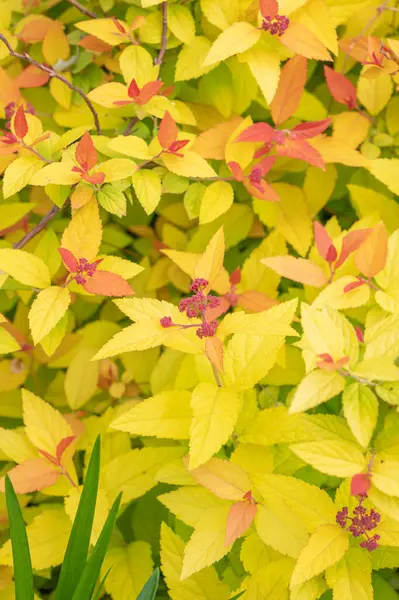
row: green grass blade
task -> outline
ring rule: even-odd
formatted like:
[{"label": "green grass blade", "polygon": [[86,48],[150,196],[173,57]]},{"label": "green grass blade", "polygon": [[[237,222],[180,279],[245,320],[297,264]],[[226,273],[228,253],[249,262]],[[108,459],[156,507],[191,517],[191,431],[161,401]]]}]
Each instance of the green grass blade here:
[{"label": "green grass blade", "polygon": [[57,600],[71,600],[86,564],[94,516],[98,489],[100,468],[100,438],[98,437],[94,445],[83,488],[82,493],[69,540],[61,570],[55,598]]},{"label": "green grass blade", "polygon": [[158,589],[160,574],[159,568],[156,568],[151,576],[148,580],[138,596],[137,600],[155,600],[157,589]]},{"label": "green grass blade", "polygon": [[92,553],[89,558],[79,581],[74,594],[72,600],[90,600],[93,594],[97,580],[99,576],[101,568],[116,520],[121,500],[122,494],[119,494],[112,507]]},{"label": "green grass blade", "polygon": [[17,497],[10,479],[6,474],[5,483],[6,503],[9,520],[14,569],[15,589],[15,600],[33,600],[34,596],[33,580],[33,576],[31,560],[25,525]]},{"label": "green grass blade", "polygon": [[245,592],[245,590],[242,590],[244,591],[240,592],[232,598],[229,600],[238,600]]},{"label": "green grass blade", "polygon": [[105,587],[105,582],[111,570],[111,568],[110,568],[105,575],[101,581],[99,586],[95,594],[92,599],[93,600],[99,600],[101,595],[103,591],[104,585]]}]

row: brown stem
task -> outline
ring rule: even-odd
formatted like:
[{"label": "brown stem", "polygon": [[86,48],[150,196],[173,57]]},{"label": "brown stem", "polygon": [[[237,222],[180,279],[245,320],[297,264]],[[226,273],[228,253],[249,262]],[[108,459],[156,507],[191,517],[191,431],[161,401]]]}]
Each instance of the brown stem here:
[{"label": "brown stem", "polygon": [[87,96],[82,90],[71,83],[64,77],[53,69],[35,60],[27,53],[22,54],[13,50],[8,41],[3,34],[0,34],[0,39],[6,46],[11,56],[32,64],[50,76],[62,81],[68,88],[80,95],[86,104],[93,116],[95,125],[98,135],[101,135],[101,129],[98,115],[93,105]]},{"label": "brown stem", "polygon": [[159,53],[154,62],[155,65],[161,65],[166,51],[167,42],[168,24],[168,1],[163,2],[161,7],[162,13],[162,35],[161,48]]},{"label": "brown stem", "polygon": [[41,160],[49,164],[53,162],[53,161],[48,159],[45,157],[38,151],[34,148],[30,146],[29,146],[22,140],[21,139],[21,144],[23,148],[29,151],[34,154]]},{"label": "brown stem", "polygon": [[136,117],[134,117],[130,119],[128,124],[124,131],[122,133],[123,136],[125,136],[129,135],[133,128],[137,123],[140,120]]},{"label": "brown stem", "polygon": [[13,249],[20,249],[23,247],[46,227],[47,223],[51,221],[60,210],[58,206],[54,205],[51,209],[32,230],[25,235],[21,240],[13,245]]},{"label": "brown stem", "polygon": [[216,382],[218,387],[222,388],[223,386],[223,384],[221,380],[220,375],[217,369],[214,364],[210,361]]},{"label": "brown stem", "polygon": [[78,487],[77,483],[73,480],[69,473],[63,467],[62,472],[62,476],[63,474],[72,485],[73,487],[78,488]]},{"label": "brown stem", "polygon": [[339,369],[338,372],[341,376],[345,377],[349,377],[362,384],[374,387],[378,386],[379,384],[377,383],[352,373],[343,369]]},{"label": "brown stem", "polygon": [[96,14],[83,6],[76,0],[66,0],[83,14],[93,19],[94,19],[98,18]]}]

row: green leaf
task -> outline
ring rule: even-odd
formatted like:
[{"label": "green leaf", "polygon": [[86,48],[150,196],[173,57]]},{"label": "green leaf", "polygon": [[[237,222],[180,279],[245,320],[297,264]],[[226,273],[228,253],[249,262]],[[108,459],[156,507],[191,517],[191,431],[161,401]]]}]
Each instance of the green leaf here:
[{"label": "green leaf", "polygon": [[10,532],[12,547],[14,569],[15,589],[15,600],[33,600],[34,596],[32,566],[26,530],[18,500],[12,484],[8,476],[6,475],[5,482],[5,486],[7,510],[9,518]]},{"label": "green leaf", "polygon": [[56,593],[55,600],[70,600],[73,596],[79,580],[85,568],[89,546],[95,510],[99,480],[100,464],[100,438],[98,437],[94,445],[83,488],[82,493],[62,566]]},{"label": "green leaf", "polygon": [[72,600],[89,600],[92,596],[109,543],[110,539],[115,523],[119,509],[122,496],[121,492],[114,502],[97,542],[84,569],[74,594]]},{"label": "green leaf", "polygon": [[159,568],[156,568],[153,573],[144,586],[142,590],[136,600],[155,600],[157,589],[158,589],[160,573]]}]

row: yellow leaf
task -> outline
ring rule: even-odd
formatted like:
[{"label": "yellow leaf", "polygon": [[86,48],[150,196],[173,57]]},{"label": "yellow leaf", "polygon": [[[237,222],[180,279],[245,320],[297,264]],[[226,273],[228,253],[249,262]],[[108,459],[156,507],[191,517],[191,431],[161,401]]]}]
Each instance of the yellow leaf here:
[{"label": "yellow leaf", "polygon": [[192,410],[190,404],[190,392],[175,390],[161,393],[146,399],[118,417],[111,423],[110,427],[120,431],[125,431],[135,435],[150,436],[155,436],[161,438],[181,439],[184,440],[189,439],[189,430],[192,417]]},{"label": "yellow leaf", "polygon": [[196,525],[196,528],[185,548],[181,578],[183,580],[195,573],[221,559],[229,551],[230,547],[225,545],[225,535],[226,523],[229,506],[209,509],[199,520]]},{"label": "yellow leaf", "polygon": [[64,231],[61,241],[61,247],[65,248],[71,251],[76,258],[83,257],[90,261],[97,256],[101,242],[102,236],[102,227],[97,202],[95,198],[93,198],[73,215],[72,219]]},{"label": "yellow leaf", "polygon": [[72,171],[72,164],[68,162],[60,162],[46,165],[37,173],[33,177],[30,183],[35,186],[45,186],[50,184],[67,185],[71,185],[81,180],[80,174]]},{"label": "yellow leaf", "polygon": [[254,78],[255,78],[267,102],[270,104],[276,92],[280,76],[280,60],[278,55],[268,47],[260,44],[258,44],[246,52],[242,57],[242,58],[248,65]]},{"label": "yellow leaf", "polygon": [[119,181],[119,180],[130,177],[138,167],[132,160],[121,158],[114,158],[109,160],[102,163],[96,167],[96,171],[102,172],[105,176],[104,182],[108,182]]},{"label": "yellow leaf", "polygon": [[379,404],[375,395],[371,389],[366,386],[357,384],[356,381],[345,389],[342,397],[344,413],[352,432],[358,441],[363,447],[367,448],[369,443],[377,422]]},{"label": "yellow leaf", "polygon": [[252,47],[259,39],[261,35],[260,31],[250,24],[246,22],[237,22],[232,25],[222,33],[219,36],[213,44],[209,52],[204,61],[204,66],[209,66],[224,60],[232,56],[245,51]]},{"label": "yellow leaf", "polygon": [[30,441],[22,429],[8,429],[0,428],[0,450],[11,460],[17,463],[21,463],[38,457],[39,455],[37,450]]},{"label": "yellow leaf", "polygon": [[195,37],[195,25],[193,17],[188,8],[181,5],[173,4],[169,7],[168,16],[168,25],[170,30],[177,39],[186,44],[190,44]]},{"label": "yellow leaf", "polygon": [[188,80],[199,77],[211,70],[214,67],[204,67],[203,63],[211,47],[211,42],[206,37],[198,36],[191,41],[189,45],[185,45],[180,52],[176,63],[175,80],[180,81]]},{"label": "yellow leaf", "polygon": [[141,89],[146,83],[157,80],[159,70],[159,66],[153,64],[153,60],[151,55],[144,47],[137,45],[131,45],[124,49],[119,58],[119,64],[124,78],[128,86],[134,78]]},{"label": "yellow leaf", "polygon": [[283,15],[289,15],[303,6],[307,4],[308,0],[279,0],[279,13]]},{"label": "yellow leaf", "polygon": [[399,497],[399,462],[395,460],[377,460],[372,470],[373,484],[377,489],[389,496]]},{"label": "yellow leaf", "polygon": [[98,268],[100,270],[109,271],[119,275],[123,278],[128,280],[136,276],[145,270],[144,268],[137,264],[129,260],[123,259],[117,256],[108,255],[104,257]]},{"label": "yellow leaf", "polygon": [[56,455],[56,447],[61,440],[72,435],[71,427],[62,415],[48,403],[43,400],[26,389],[22,389],[22,394],[24,422],[27,436],[34,446],[40,450],[44,450],[54,456]]},{"label": "yellow leaf", "polygon": [[393,90],[393,85],[391,76],[382,72],[377,79],[371,79],[361,76],[359,77],[357,87],[357,96],[359,100],[371,115],[377,115],[383,110],[390,100]]},{"label": "yellow leaf", "polygon": [[48,29],[46,35],[43,40],[42,47],[42,51],[46,62],[52,65],[56,64],[58,60],[64,61],[69,58],[70,53],[69,42],[63,30],[63,25],[58,21],[52,21],[52,23]]},{"label": "yellow leaf", "polygon": [[282,554],[296,558],[307,542],[309,537],[305,527],[293,512],[287,511],[287,507],[274,497],[269,498],[265,497],[262,503],[258,505],[258,511],[255,520],[256,531],[264,543]]},{"label": "yellow leaf", "polygon": [[265,335],[283,336],[290,335],[295,335],[294,330],[290,326],[296,310],[298,301],[295,299],[280,304],[260,313],[252,314],[246,314],[242,312],[237,312],[227,315],[223,320],[218,331],[218,335],[223,336],[227,336],[233,333],[239,333],[258,336]]},{"label": "yellow leaf", "polygon": [[5,229],[17,223],[27,214],[34,208],[35,204],[31,203],[27,203],[2,203],[0,206],[0,221],[2,229]]},{"label": "yellow leaf", "polygon": [[165,154],[162,155],[162,160],[166,168],[177,175],[188,177],[208,178],[217,176],[212,167],[198,154],[192,151],[186,150],[183,157]]},{"label": "yellow leaf", "polygon": [[[384,223],[391,234],[399,228],[399,207],[396,201],[378,192],[371,188],[350,184],[347,185],[350,192],[350,199],[359,217],[362,218],[377,213],[379,217]],[[352,114],[350,113],[341,113],[344,114]]]},{"label": "yellow leaf", "polygon": [[239,19],[239,2],[236,0],[220,0],[216,3],[211,0],[201,0],[201,9],[207,19],[211,24],[220,29],[223,30]]},{"label": "yellow leaf", "polygon": [[399,159],[393,158],[383,158],[381,159],[377,159],[370,162],[368,167],[370,171],[376,178],[384,183],[394,194],[399,195],[399,181],[397,176],[399,165]]},{"label": "yellow leaf", "polygon": [[293,22],[303,24],[315,35],[317,39],[336,55],[338,55],[338,44],[337,35],[334,24],[331,18],[328,6],[323,0],[311,0],[306,2],[305,6],[299,10],[293,15],[292,20]]},{"label": "yellow leaf", "polygon": [[310,140],[311,145],[320,152],[325,163],[340,163],[348,166],[357,167],[364,167],[368,168],[370,163],[369,159],[356,150],[344,140],[339,139],[322,135],[320,135]]},{"label": "yellow leaf", "polygon": [[[33,569],[37,570],[46,569],[61,564],[63,560],[72,526],[70,519],[62,508],[52,508],[46,510],[35,517],[31,523],[27,526],[27,533],[32,563]],[[0,550],[0,560],[2,564],[13,565],[12,556],[11,543],[9,539]]]},{"label": "yellow leaf", "polygon": [[34,156],[28,156],[24,157],[17,157],[6,169],[3,176],[3,194],[5,199],[15,194],[25,187],[29,183],[30,183],[35,174],[40,170],[44,162]]},{"label": "yellow leaf", "polygon": [[[83,21],[75,24],[77,28],[100,39],[105,42],[113,46],[123,43],[129,43],[130,40],[127,34],[122,34],[117,27],[113,20],[109,18],[98,18],[96,19]],[[127,31],[129,31],[129,27],[127,23],[118,19],[118,23]]]},{"label": "yellow leaf", "polygon": [[[72,90],[63,82],[55,78],[51,78],[49,86],[50,92],[53,97],[59,105],[66,109],[69,109],[72,99]],[[63,73],[63,77],[72,84],[72,77],[70,73],[66,72],[67,73]]]},{"label": "yellow leaf", "polygon": [[194,469],[209,460],[227,441],[235,426],[242,403],[241,397],[233,391],[225,388],[219,388],[212,384],[200,383],[193,391],[191,399],[191,405],[193,413],[193,418],[190,429],[190,455],[189,468]]},{"label": "yellow leaf", "polygon": [[169,595],[174,600],[189,600],[194,597],[198,600],[209,600],[213,599],[222,600],[227,600],[230,596],[230,590],[228,586],[220,581],[214,567],[208,567],[204,569],[197,575],[193,575],[183,581],[180,580],[181,573],[183,565],[184,549],[185,544],[181,538],[164,522],[161,524],[161,553],[162,571],[169,589]]},{"label": "yellow leaf", "polygon": [[261,263],[265,265],[280,275],[301,283],[315,287],[322,287],[327,283],[328,279],[322,269],[309,260],[288,255],[286,256],[274,256],[261,259]]},{"label": "yellow leaf", "polygon": [[68,323],[68,314],[66,313],[52,330],[41,340],[40,344],[47,356],[51,357],[60,345],[67,331]]},{"label": "yellow leaf", "polygon": [[248,578],[243,581],[240,589],[245,590],[242,600],[282,600],[289,597],[287,595],[287,590],[294,562],[291,558],[280,558],[272,561],[268,564],[262,563],[259,569]]},{"label": "yellow leaf", "polygon": [[371,580],[372,566],[371,561],[366,552],[359,548],[351,547],[340,561],[327,570],[327,580],[330,588],[332,588],[335,600],[373,600],[374,594]]},{"label": "yellow leaf", "polygon": [[367,303],[370,297],[370,288],[364,285],[356,288],[348,292],[344,291],[346,285],[355,281],[358,281],[352,276],[344,276],[334,281],[323,289],[311,306],[320,309],[324,307],[329,307],[336,310],[344,310],[350,308],[355,308],[363,305]]},{"label": "yellow leaf", "polygon": [[77,410],[86,404],[95,393],[97,389],[98,373],[98,363],[91,361],[94,352],[90,350],[80,350],[73,358],[66,372],[64,383],[65,394],[68,404],[72,410]]},{"label": "yellow leaf", "polygon": [[9,275],[24,285],[40,288],[45,288],[49,286],[51,281],[51,276],[47,265],[38,257],[22,250],[7,248],[0,248],[0,271]]},{"label": "yellow leaf", "polygon": [[132,175],[132,181],[135,192],[140,203],[147,214],[151,214],[155,210],[159,203],[161,198],[162,186],[160,176],[154,171],[141,169]]},{"label": "yellow leaf", "polygon": [[6,354],[20,350],[20,345],[17,341],[6,329],[0,328],[0,354]]},{"label": "yellow leaf", "polygon": [[209,282],[206,289],[205,287],[204,293],[210,290],[222,271],[224,258],[225,246],[224,231],[222,226],[215,234],[209,242],[205,251],[195,266],[194,274],[194,278],[202,278]]},{"label": "yellow leaf", "polygon": [[145,160],[151,158],[149,154],[148,147],[145,141],[139,137],[133,136],[123,136],[121,135],[111,140],[108,144],[108,148],[122,154],[136,158]]},{"label": "yellow leaf", "polygon": [[[352,111],[354,112],[343,112],[333,117],[333,137],[338,140],[340,140],[355,149],[367,138],[370,127],[370,121],[358,112]],[[348,136],[348,131],[351,131],[351,136]]]},{"label": "yellow leaf", "polygon": [[276,212],[276,228],[297,251],[301,256],[305,256],[311,243],[313,236],[312,224],[306,203],[305,195],[300,188],[284,183],[277,183],[273,187],[280,199],[280,203],[274,203],[273,207]]},{"label": "yellow leaf", "polygon": [[301,551],[292,576],[291,583],[291,587],[302,583],[323,572],[326,568],[330,567],[339,561],[348,549],[349,543],[348,533],[339,526],[327,524],[320,527],[314,532],[305,548]]},{"label": "yellow leaf", "polygon": [[328,440],[298,443],[291,446],[292,451],[300,458],[321,472],[340,477],[350,477],[362,471],[366,466],[366,459],[356,444],[345,440],[333,439],[335,440]]},{"label": "yellow leaf", "polygon": [[[106,520],[110,508],[109,503],[104,490],[100,487],[98,491],[96,502],[91,540],[92,545],[96,543]],[[72,523],[75,517],[81,497],[82,487],[76,488],[75,487],[70,490],[69,494],[64,501],[65,510]]]},{"label": "yellow leaf", "polygon": [[56,326],[67,310],[71,300],[69,289],[54,286],[41,291],[36,298],[32,305],[29,315],[29,325],[34,343],[37,344]]},{"label": "yellow leaf", "polygon": [[227,211],[233,203],[234,197],[234,193],[231,185],[227,182],[220,181],[212,183],[209,187],[207,187],[201,202],[199,219],[201,224],[212,222]]},{"label": "yellow leaf", "polygon": [[117,101],[130,101],[127,91],[127,87],[121,83],[116,82],[112,82],[101,85],[88,93],[88,98],[93,102],[101,106],[108,108],[119,108],[115,103]]},{"label": "yellow leaf", "polygon": [[296,389],[290,408],[290,413],[302,412],[315,407],[339,394],[345,388],[345,378],[337,373],[329,373],[318,369],[306,375],[302,380]]},{"label": "yellow leaf", "polygon": [[291,590],[291,595],[290,600],[316,600],[321,597],[323,593],[327,591],[327,586],[325,580],[323,576],[317,576],[297,586],[294,586]]},{"label": "yellow leaf", "polygon": [[314,59],[324,61],[330,61],[331,57],[325,46],[312,32],[309,28],[302,24],[298,23],[291,23],[288,29],[280,38],[281,42],[290,50],[295,53],[310,59]]},{"label": "yellow leaf", "polygon": [[[205,488],[193,485],[189,485],[159,496],[158,499],[163,504],[180,520],[191,527],[195,528],[196,524],[200,519],[209,509],[219,507],[230,506],[229,501],[220,499]],[[195,483],[193,479],[190,484]]]}]

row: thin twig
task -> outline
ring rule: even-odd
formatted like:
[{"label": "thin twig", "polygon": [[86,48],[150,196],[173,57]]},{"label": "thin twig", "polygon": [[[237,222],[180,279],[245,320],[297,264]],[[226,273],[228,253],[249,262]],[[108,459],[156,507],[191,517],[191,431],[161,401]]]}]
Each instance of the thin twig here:
[{"label": "thin twig", "polygon": [[92,11],[88,9],[83,6],[76,0],[66,0],[83,14],[93,19],[95,19],[99,17]]},{"label": "thin twig", "polygon": [[21,142],[23,148],[29,151],[35,155],[41,160],[49,164],[53,162],[52,160],[48,159],[44,156],[38,151],[34,148],[25,144],[23,140]]},{"label": "thin twig", "polygon": [[128,124],[124,131],[122,133],[123,136],[125,136],[129,135],[133,128],[137,123],[140,120],[136,117],[134,117],[130,119]]},{"label": "thin twig", "polygon": [[161,7],[162,13],[162,35],[161,48],[159,54],[154,61],[154,65],[161,65],[166,51],[167,42],[168,26],[168,1],[163,2]]},{"label": "thin twig", "polygon": [[3,34],[0,34],[0,39],[6,46],[11,56],[27,62],[35,66],[50,76],[62,81],[68,88],[80,95],[88,107],[93,116],[95,125],[98,135],[101,135],[101,129],[98,115],[93,105],[87,96],[82,90],[71,83],[64,77],[51,68],[38,62],[27,53],[19,53],[13,50],[8,41]]},{"label": "thin twig", "polygon": [[24,246],[44,229],[48,223],[52,220],[59,211],[60,210],[58,206],[54,205],[51,209],[32,230],[27,233],[21,240],[13,245],[13,249],[20,249]]},{"label": "thin twig", "polygon": [[357,375],[343,369],[339,369],[338,372],[341,376],[345,377],[349,377],[353,379],[359,383],[370,386],[371,387],[377,387],[379,384],[368,379]]},{"label": "thin twig", "polygon": [[217,369],[214,364],[210,361],[210,363],[212,367],[215,379],[218,387],[222,388],[223,386],[220,376],[220,375]]}]

